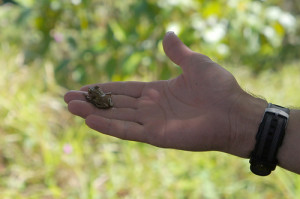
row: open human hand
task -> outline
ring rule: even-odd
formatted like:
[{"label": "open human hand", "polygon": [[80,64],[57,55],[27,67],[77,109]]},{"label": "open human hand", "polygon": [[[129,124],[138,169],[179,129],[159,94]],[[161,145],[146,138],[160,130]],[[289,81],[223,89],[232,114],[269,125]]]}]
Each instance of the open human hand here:
[{"label": "open human hand", "polygon": [[[176,64],[182,68],[182,74],[173,79],[161,81],[147,82],[112,82],[85,86],[78,91],[69,91],[64,98],[68,106],[70,112],[85,119],[87,125],[91,128],[104,134],[127,140],[139,141],[160,147],[194,151],[218,150],[244,157],[248,156],[249,149],[239,150],[233,149],[238,145],[244,144],[238,139],[241,128],[238,125],[241,102],[246,102],[250,95],[241,89],[232,74],[213,61],[208,57],[202,54],[194,52],[184,45],[174,33],[170,32],[164,37],[163,45],[166,55]],[[109,109],[99,109],[87,102],[83,94],[87,92],[88,87],[98,85],[105,92],[111,92],[114,107]]]}]

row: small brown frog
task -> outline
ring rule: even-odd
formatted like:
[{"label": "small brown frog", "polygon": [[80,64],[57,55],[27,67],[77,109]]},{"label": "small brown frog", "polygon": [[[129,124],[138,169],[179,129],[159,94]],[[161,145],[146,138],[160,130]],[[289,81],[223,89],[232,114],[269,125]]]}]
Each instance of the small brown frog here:
[{"label": "small brown frog", "polygon": [[90,87],[88,90],[88,94],[84,94],[85,97],[87,101],[91,103],[98,108],[103,109],[107,109],[113,107],[113,104],[111,96],[111,92],[105,93],[101,90],[99,86],[93,86],[95,87]]}]

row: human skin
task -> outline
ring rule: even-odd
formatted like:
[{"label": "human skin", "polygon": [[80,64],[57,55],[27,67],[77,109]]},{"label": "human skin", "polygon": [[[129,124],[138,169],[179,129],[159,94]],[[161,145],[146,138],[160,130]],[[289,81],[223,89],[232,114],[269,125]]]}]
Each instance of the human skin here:
[{"label": "human skin", "polygon": [[[220,151],[248,159],[255,145],[255,136],[267,105],[267,101],[250,95],[241,88],[232,74],[206,56],[192,51],[173,33],[169,31],[163,41],[164,50],[169,59],[182,68],[182,74],[175,78],[168,80],[149,82],[113,82],[83,86],[79,91],[69,91],[64,98],[71,113],[85,119],[87,125],[91,128],[104,134],[110,135],[121,139],[142,142],[164,148],[169,148],[192,151]],[[300,173],[300,159],[294,151],[300,151],[300,148],[296,141],[300,144],[299,128],[300,112],[292,109],[286,137],[278,154],[279,165],[293,172]],[[111,92],[114,107],[110,109],[99,109],[87,102],[84,96],[89,87],[98,85],[104,92]]]}]

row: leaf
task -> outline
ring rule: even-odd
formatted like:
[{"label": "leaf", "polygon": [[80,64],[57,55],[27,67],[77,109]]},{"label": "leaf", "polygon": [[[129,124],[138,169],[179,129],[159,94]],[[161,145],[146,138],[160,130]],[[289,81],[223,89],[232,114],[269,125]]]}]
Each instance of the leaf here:
[{"label": "leaf", "polygon": [[204,9],[203,14],[204,17],[208,17],[212,15],[215,15],[220,16],[222,12],[222,8],[221,5],[222,7],[221,3],[217,2],[211,2],[207,4]]},{"label": "leaf", "polygon": [[113,56],[106,64],[105,69],[105,71],[109,77],[109,79],[113,79],[112,78],[115,72],[116,66],[116,60]]},{"label": "leaf", "polygon": [[133,74],[133,73],[137,68],[142,59],[142,55],[139,53],[135,53],[137,54],[133,54],[125,59],[122,66],[122,72],[126,75]]},{"label": "leaf", "polygon": [[32,9],[28,8],[23,9],[22,11],[16,20],[16,24],[20,25],[25,22],[26,19],[30,16]]},{"label": "leaf", "polygon": [[3,0],[1,1],[0,2],[0,6],[6,4],[19,5],[17,6],[21,5],[17,2],[13,0]]},{"label": "leaf", "polygon": [[69,65],[70,59],[64,59],[55,69],[55,73],[57,73],[64,69],[66,66],[67,68],[68,63]]},{"label": "leaf", "polygon": [[126,34],[122,27],[114,20],[112,20],[109,24],[110,27],[116,39],[122,42],[126,40]]},{"label": "leaf", "polygon": [[283,26],[278,22],[276,22],[273,26],[274,29],[278,35],[283,36],[285,34],[285,30]]},{"label": "leaf", "polygon": [[68,43],[70,46],[71,47],[74,49],[77,49],[77,44],[76,40],[72,37],[68,37],[67,39]]}]

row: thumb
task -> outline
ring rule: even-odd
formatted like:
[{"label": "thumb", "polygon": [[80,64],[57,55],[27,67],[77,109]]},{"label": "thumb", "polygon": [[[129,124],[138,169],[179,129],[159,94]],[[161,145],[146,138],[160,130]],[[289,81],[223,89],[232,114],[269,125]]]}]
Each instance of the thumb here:
[{"label": "thumb", "polygon": [[188,48],[175,34],[175,33],[170,31],[169,33],[168,31],[163,40],[163,48],[167,56],[176,64],[182,67],[186,67],[185,66],[190,57],[193,53],[193,51]]}]

